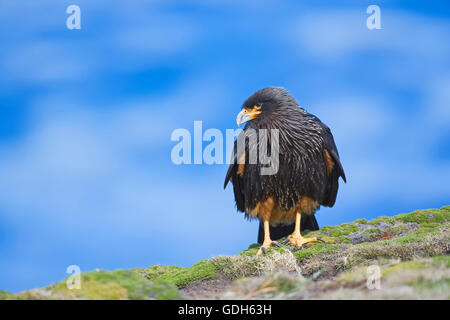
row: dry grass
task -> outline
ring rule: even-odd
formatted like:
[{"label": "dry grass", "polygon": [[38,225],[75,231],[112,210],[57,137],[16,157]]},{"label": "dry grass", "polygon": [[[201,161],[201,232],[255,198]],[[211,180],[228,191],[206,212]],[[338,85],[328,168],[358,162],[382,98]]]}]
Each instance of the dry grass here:
[{"label": "dry grass", "polygon": [[[448,225],[444,224],[431,233],[416,234],[368,243],[341,246],[339,250],[315,255],[301,260],[287,249],[271,251],[269,255],[259,256],[244,254],[214,258],[213,262],[226,277],[234,280],[223,293],[220,298],[231,299],[446,299],[450,298],[450,269],[448,263],[448,255],[450,251],[450,234]],[[366,285],[368,265],[379,265],[382,271],[382,290],[369,290]],[[433,257],[442,258],[440,263],[436,264]]]},{"label": "dry grass", "polygon": [[244,277],[259,276],[276,272],[294,272],[301,277],[301,269],[294,255],[288,250],[286,249],[281,252],[277,251],[272,252],[270,255],[257,256],[253,255],[220,256],[212,259],[213,263],[217,265],[221,272],[230,279],[238,279]]}]

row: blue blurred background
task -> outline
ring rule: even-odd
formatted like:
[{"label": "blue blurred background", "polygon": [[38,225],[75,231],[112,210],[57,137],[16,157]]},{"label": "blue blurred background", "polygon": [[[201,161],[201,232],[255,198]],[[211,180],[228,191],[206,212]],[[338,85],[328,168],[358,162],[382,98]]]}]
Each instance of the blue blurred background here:
[{"label": "blue blurred background", "polygon": [[[296,97],[300,104],[332,128],[349,183],[342,184],[335,208],[321,208],[317,215],[320,226],[450,204],[450,13],[448,1],[276,1],[227,1],[223,0],[151,1],[57,1],[1,0],[0,9],[0,288],[14,292],[43,286],[65,279],[67,266],[77,264],[82,270],[144,267],[156,264],[188,266],[200,260],[219,254],[235,254],[256,240],[258,222],[248,222],[236,212],[231,187],[224,191],[222,187],[227,165],[173,165],[169,154],[175,143],[169,140],[173,129],[185,128],[193,132],[193,120],[203,120],[203,128],[236,128],[235,117],[242,103],[252,92],[269,85],[284,86]],[[68,30],[66,7],[75,3],[81,7],[81,30]],[[381,7],[381,30],[368,30],[366,9],[372,3]]]}]

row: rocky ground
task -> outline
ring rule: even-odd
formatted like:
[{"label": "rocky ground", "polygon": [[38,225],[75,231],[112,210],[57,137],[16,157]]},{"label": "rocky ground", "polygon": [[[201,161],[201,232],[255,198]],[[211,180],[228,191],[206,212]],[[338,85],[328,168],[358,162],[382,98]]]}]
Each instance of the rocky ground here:
[{"label": "rocky ground", "polygon": [[14,294],[0,290],[0,299],[450,299],[450,205],[439,209],[420,210],[391,217],[381,217],[368,221],[364,219],[336,226],[327,226],[317,231],[305,233],[304,235],[321,237],[326,243],[314,243],[300,250],[289,246],[273,248],[265,256],[256,256],[258,245],[251,245],[248,250],[234,256],[221,256],[201,261],[189,268],[159,265],[131,270],[95,271],[81,274],[81,289],[68,289],[66,281],[45,287]]}]

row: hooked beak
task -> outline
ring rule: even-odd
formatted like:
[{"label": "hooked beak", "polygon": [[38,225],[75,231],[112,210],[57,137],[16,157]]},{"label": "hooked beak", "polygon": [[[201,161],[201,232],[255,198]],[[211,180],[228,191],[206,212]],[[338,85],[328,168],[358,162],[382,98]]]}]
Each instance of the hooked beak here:
[{"label": "hooked beak", "polygon": [[243,110],[241,110],[237,116],[236,121],[238,126],[239,126],[244,123],[250,120],[251,118],[251,114],[249,113],[244,112],[244,108]]},{"label": "hooked beak", "polygon": [[261,110],[261,106],[259,106],[255,105],[252,109],[243,108],[236,118],[237,125],[239,126],[244,123],[257,117],[262,112]]}]

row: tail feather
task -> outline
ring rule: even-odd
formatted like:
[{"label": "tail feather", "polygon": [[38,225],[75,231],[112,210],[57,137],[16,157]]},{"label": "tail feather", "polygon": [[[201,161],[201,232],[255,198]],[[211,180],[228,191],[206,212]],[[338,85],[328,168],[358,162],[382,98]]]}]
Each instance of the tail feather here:
[{"label": "tail feather", "polygon": [[[270,227],[270,235],[272,240],[278,240],[289,235],[293,233],[296,224],[291,224],[289,225],[281,225],[273,227]],[[317,221],[314,214],[310,214],[308,215],[302,215],[300,230],[302,231],[307,230],[318,230],[319,228]],[[258,243],[263,243],[264,239],[264,229],[263,224],[264,223],[260,222],[258,236]]]}]

